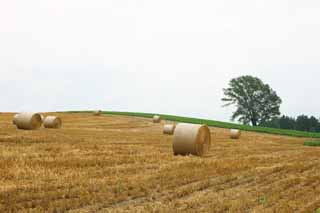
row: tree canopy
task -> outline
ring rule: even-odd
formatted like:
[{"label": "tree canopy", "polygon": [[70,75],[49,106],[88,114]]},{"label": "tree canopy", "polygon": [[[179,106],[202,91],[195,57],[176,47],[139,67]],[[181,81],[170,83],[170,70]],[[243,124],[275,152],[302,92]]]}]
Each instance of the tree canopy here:
[{"label": "tree canopy", "polygon": [[228,88],[223,89],[224,95],[223,102],[227,102],[224,106],[236,105],[237,110],[233,113],[232,120],[238,119],[241,123],[248,124],[250,123],[254,126],[264,123],[280,115],[280,105],[282,101],[275,91],[267,84],[263,83],[260,79],[255,77],[246,75],[230,80]]}]

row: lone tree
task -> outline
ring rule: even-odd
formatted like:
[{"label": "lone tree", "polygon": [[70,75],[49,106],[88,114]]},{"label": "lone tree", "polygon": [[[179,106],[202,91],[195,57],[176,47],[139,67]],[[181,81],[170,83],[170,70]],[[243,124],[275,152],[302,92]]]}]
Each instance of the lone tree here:
[{"label": "lone tree", "polygon": [[250,76],[243,76],[236,78],[232,79],[229,84],[229,88],[223,89],[225,98],[221,100],[227,103],[224,106],[236,105],[237,109],[233,114],[232,120],[238,119],[241,123],[248,124],[251,122],[254,127],[261,124],[280,115],[280,105],[282,102],[281,98],[271,89],[269,85],[264,83],[258,78]]}]

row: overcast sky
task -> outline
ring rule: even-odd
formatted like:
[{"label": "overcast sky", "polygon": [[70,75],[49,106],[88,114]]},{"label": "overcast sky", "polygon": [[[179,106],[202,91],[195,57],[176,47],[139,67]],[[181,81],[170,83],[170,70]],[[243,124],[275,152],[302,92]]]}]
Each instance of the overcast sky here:
[{"label": "overcast sky", "polygon": [[228,121],[234,108],[222,108],[222,88],[226,87],[231,78],[247,74],[259,77],[273,88],[283,100],[281,113],[293,116],[303,113],[320,117],[320,62],[320,0],[314,0],[191,0],[54,0],[0,0],[0,111],[50,111],[99,109],[125,111],[156,112],[207,118]]}]

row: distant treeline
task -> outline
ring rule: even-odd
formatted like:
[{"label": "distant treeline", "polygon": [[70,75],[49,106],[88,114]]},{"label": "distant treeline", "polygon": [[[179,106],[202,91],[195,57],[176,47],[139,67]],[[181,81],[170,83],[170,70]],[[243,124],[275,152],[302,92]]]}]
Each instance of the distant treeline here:
[{"label": "distant treeline", "polygon": [[296,118],[291,117],[287,116],[283,116],[278,118],[275,118],[260,125],[261,126],[266,127],[277,128],[295,130],[313,132],[320,132],[320,123],[318,119],[316,117],[312,116],[301,115]]}]

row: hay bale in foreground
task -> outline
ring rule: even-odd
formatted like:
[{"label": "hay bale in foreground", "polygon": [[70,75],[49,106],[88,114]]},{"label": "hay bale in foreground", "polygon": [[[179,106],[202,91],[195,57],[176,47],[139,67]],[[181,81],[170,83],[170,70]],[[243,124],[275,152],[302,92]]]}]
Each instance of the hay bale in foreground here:
[{"label": "hay bale in foreground", "polygon": [[36,113],[19,113],[21,114],[16,114],[13,119],[13,123],[17,126],[18,129],[31,130],[39,129],[40,128],[42,124],[42,120],[40,114]]},{"label": "hay bale in foreground", "polygon": [[199,156],[203,156],[209,149],[211,144],[211,140],[210,131],[207,125],[201,125],[181,123],[176,126],[174,133],[173,143],[173,147],[174,155],[186,155],[190,154]]},{"label": "hay bale in foreground", "polygon": [[165,124],[163,128],[163,134],[173,135],[174,131],[176,127],[176,125],[174,124]]},{"label": "hay bale in foreground", "polygon": [[161,117],[157,115],[156,115],[154,116],[153,117],[153,123],[160,123],[161,121]]},{"label": "hay bale in foreground", "polygon": [[241,130],[237,129],[231,129],[230,132],[230,138],[233,139],[239,139],[241,135]]},{"label": "hay bale in foreground", "polygon": [[47,116],[44,121],[44,127],[47,128],[61,128],[62,124],[62,122],[60,118],[55,116]]},{"label": "hay bale in foreground", "polygon": [[100,116],[102,113],[102,111],[100,110],[96,110],[96,112],[95,110],[93,114],[96,116]]}]

